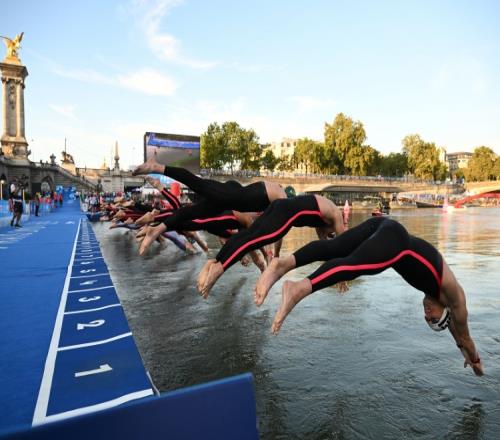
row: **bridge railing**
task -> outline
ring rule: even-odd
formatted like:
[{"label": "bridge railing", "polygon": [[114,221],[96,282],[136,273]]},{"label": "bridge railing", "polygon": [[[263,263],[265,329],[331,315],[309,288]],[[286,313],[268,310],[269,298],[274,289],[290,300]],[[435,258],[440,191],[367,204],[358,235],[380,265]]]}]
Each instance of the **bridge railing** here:
[{"label": "bridge railing", "polygon": [[222,176],[248,178],[262,177],[273,178],[292,178],[318,180],[345,181],[363,181],[371,183],[381,182],[384,183],[410,183],[432,185],[440,185],[445,182],[431,180],[421,179],[411,176],[395,177],[397,176],[360,176],[331,174],[309,173],[281,172],[262,171],[242,170],[235,170],[231,172],[230,170],[210,169],[200,169],[200,175],[204,176]]},{"label": "bridge railing", "polygon": [[80,176],[75,175],[63,168],[57,165],[56,166],[60,174],[64,175],[68,178],[76,182],[80,183],[80,184],[88,189],[96,189],[96,185],[91,182],[88,180]]}]

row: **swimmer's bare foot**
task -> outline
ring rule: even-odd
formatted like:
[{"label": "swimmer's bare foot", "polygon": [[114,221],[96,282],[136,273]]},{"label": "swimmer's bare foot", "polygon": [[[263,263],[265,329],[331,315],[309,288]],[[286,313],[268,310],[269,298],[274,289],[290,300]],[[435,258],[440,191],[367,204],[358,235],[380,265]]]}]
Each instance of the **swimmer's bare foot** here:
[{"label": "swimmer's bare foot", "polygon": [[150,227],[150,226],[145,225],[147,226],[142,227],[136,234],[136,240],[139,242],[141,242],[144,238],[146,236],[147,232]]},{"label": "swimmer's bare foot", "polygon": [[215,263],[217,261],[214,259],[209,259],[205,264],[198,276],[197,287],[200,293],[205,282],[205,280],[211,265]]},{"label": "swimmer's bare foot", "polygon": [[185,245],[186,249],[186,252],[190,254],[195,254],[196,252],[196,250],[194,246],[188,241],[187,240]]},{"label": "swimmer's bare foot", "polygon": [[223,273],[224,271],[221,263],[216,261],[211,265],[209,269],[200,293],[204,299],[207,299],[210,291],[213,286],[218,279]]},{"label": "swimmer's bare foot", "polygon": [[128,218],[123,222],[125,225],[129,225],[134,223],[133,219],[129,217],[130,218]]},{"label": "swimmer's bare foot", "polygon": [[254,291],[254,301],[257,306],[262,305],[267,296],[268,293],[272,286],[287,272],[295,267],[295,258],[292,256],[284,258],[274,258],[261,275],[256,284]]},{"label": "swimmer's bare foot", "polygon": [[266,264],[269,265],[273,259],[273,251],[271,247],[270,246],[266,246],[264,250],[265,250],[265,254]]},{"label": "swimmer's bare foot", "polygon": [[159,179],[154,178],[150,176],[147,176],[145,179],[149,184],[155,188],[159,189],[163,187]]},{"label": "swimmer's bare foot", "polygon": [[241,258],[240,262],[244,267],[248,267],[249,266],[251,262],[249,257],[246,255]]},{"label": "swimmer's bare foot", "polygon": [[127,215],[124,210],[120,210],[114,215],[114,219],[120,220],[126,217],[127,217]]},{"label": "swimmer's bare foot", "polygon": [[154,173],[158,173],[163,174],[164,169],[165,167],[157,162],[155,156],[151,156],[148,160],[141,165],[138,166],[132,173],[132,175],[136,175]]},{"label": "swimmer's bare foot", "polygon": [[119,222],[115,221],[117,222],[112,222],[112,223],[109,228],[110,229],[112,229],[120,227],[124,224],[123,222]]},{"label": "swimmer's bare foot", "polygon": [[256,266],[257,266],[261,273],[263,273],[267,267],[267,264],[264,258],[261,258],[257,253],[255,254],[256,258],[253,261]]},{"label": "swimmer's bare foot", "polygon": [[274,318],[272,326],[272,333],[276,335],[280,330],[285,319],[295,306],[299,302],[306,296],[310,294],[312,290],[310,279],[305,279],[297,282],[293,282],[288,280],[283,283],[282,292],[282,299],[278,310]]},{"label": "swimmer's bare foot", "polygon": [[134,201],[130,200],[131,201],[126,201],[121,204],[121,206],[126,207],[124,208],[130,207],[134,205]]},{"label": "swimmer's bare foot", "polygon": [[154,210],[151,211],[146,213],[141,217],[139,218],[134,222],[138,225],[144,225],[150,223],[154,221],[155,215],[157,215],[158,211]]},{"label": "swimmer's bare foot", "polygon": [[139,251],[139,255],[143,255],[145,252],[149,247],[158,237],[161,233],[166,231],[166,227],[162,222],[161,224],[155,227],[149,227],[140,246]]}]

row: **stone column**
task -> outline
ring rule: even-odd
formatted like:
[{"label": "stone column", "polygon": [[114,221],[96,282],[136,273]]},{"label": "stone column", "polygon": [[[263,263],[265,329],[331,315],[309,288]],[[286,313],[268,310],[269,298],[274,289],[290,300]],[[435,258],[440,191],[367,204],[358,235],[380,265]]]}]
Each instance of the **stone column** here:
[{"label": "stone column", "polygon": [[24,105],[24,83],[25,79],[28,74],[26,67],[20,64],[19,60],[13,60],[7,59],[0,63],[0,68],[3,90],[3,132],[0,139],[2,151],[7,159],[12,159],[28,161],[28,144],[25,138]]},{"label": "stone column", "polygon": [[7,110],[8,102],[8,83],[6,78],[2,78],[1,81],[2,81],[3,95],[2,103],[3,119],[3,129],[2,133],[7,135],[8,129],[8,108]]},{"label": "stone column", "polygon": [[15,82],[16,86],[16,137],[21,138],[19,137],[24,137],[23,122],[23,114],[24,112],[22,108],[23,94],[21,81],[18,80]]}]

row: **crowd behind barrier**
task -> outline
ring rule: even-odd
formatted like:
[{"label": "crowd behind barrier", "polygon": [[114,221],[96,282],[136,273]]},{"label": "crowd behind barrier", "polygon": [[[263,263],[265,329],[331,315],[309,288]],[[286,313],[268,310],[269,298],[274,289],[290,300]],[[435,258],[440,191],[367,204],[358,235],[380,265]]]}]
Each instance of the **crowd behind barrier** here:
[{"label": "crowd behind barrier", "polygon": [[[39,215],[42,215],[51,212],[55,209],[55,205],[50,198],[41,198],[39,211]],[[0,217],[11,217],[12,213],[9,207],[8,200],[0,200]],[[23,215],[34,215],[36,210],[35,202],[32,200],[27,202],[23,202]]]},{"label": "crowd behind barrier", "polygon": [[324,179],[336,181],[352,181],[377,182],[417,183],[435,185],[440,185],[446,182],[426,179],[420,179],[410,175],[401,177],[391,176],[367,176],[345,175],[332,174],[312,173],[283,172],[265,171],[241,170],[233,170],[235,171],[216,169],[200,169],[200,175],[204,177],[215,176],[229,176],[249,178],[258,177],[285,178]]}]

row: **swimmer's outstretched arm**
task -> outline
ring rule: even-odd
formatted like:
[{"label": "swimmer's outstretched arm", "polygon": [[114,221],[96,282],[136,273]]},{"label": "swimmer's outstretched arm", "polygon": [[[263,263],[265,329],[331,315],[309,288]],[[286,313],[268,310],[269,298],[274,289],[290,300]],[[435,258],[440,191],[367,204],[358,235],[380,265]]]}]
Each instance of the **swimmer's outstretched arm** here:
[{"label": "swimmer's outstretched arm", "polygon": [[449,329],[457,345],[465,359],[464,366],[470,365],[476,375],[481,376],[484,374],[483,366],[473,340],[470,334],[467,321],[468,317],[465,294],[446,262],[443,261],[443,270],[441,294],[451,313],[451,319]]}]

